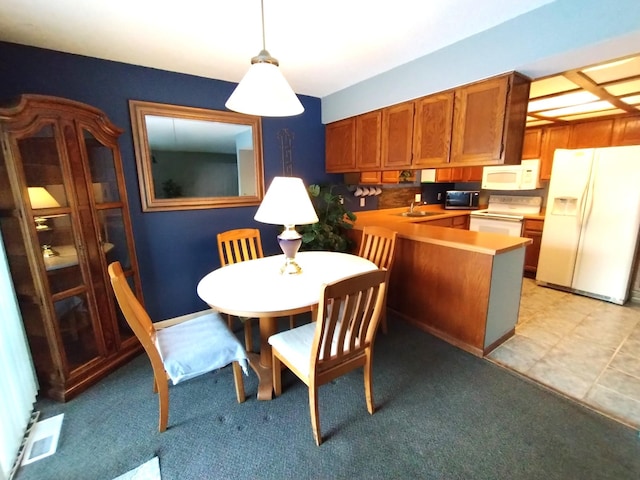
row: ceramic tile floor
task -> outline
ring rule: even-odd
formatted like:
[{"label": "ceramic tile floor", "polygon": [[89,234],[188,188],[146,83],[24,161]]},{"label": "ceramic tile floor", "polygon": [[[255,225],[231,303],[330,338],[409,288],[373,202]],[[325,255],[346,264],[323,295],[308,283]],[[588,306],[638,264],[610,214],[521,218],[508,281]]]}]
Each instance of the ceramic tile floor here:
[{"label": "ceramic tile floor", "polygon": [[551,388],[635,429],[640,429],[640,305],[627,303],[625,307],[536,285],[534,280],[524,278],[519,317],[515,335],[492,352],[487,358]]}]

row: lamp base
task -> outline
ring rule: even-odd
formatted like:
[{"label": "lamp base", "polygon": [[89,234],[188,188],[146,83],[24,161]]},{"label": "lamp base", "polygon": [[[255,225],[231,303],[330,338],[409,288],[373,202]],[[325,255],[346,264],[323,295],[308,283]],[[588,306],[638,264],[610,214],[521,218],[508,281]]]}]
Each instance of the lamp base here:
[{"label": "lamp base", "polygon": [[302,269],[297,262],[296,263],[294,259],[291,259],[287,258],[284,265],[280,268],[280,273],[283,274],[298,274],[302,273]]},{"label": "lamp base", "polygon": [[50,230],[50,228],[47,223],[47,219],[43,217],[35,217],[34,220],[36,224],[36,230],[39,231],[45,231]]},{"label": "lamp base", "polygon": [[295,229],[293,225],[288,225],[282,233],[278,237],[278,242],[285,256],[285,263],[280,270],[281,274],[299,274],[302,272],[302,268],[295,262],[295,256],[302,243],[302,237]]},{"label": "lamp base", "polygon": [[43,251],[43,256],[46,258],[57,256],[60,254],[52,248],[51,245],[50,245],[45,244],[41,246]]}]

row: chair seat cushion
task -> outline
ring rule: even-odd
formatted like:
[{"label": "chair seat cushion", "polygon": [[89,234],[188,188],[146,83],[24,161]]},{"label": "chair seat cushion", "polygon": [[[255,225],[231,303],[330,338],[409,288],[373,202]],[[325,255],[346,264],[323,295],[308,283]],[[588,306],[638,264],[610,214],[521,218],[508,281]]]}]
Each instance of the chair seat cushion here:
[{"label": "chair seat cushion", "polygon": [[168,375],[174,384],[223,367],[235,361],[239,362],[247,375],[247,356],[244,347],[228,328],[225,322],[217,312],[212,311],[205,314],[181,323],[156,331],[156,343]]},{"label": "chair seat cushion", "polygon": [[310,355],[316,328],[316,322],[312,322],[274,335],[268,339],[269,344],[279,352],[303,374],[308,376],[311,362]]}]

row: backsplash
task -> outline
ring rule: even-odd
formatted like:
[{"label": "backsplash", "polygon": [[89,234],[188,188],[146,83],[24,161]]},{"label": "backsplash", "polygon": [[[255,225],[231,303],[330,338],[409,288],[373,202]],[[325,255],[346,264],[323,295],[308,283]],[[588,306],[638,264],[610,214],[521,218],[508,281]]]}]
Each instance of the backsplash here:
[{"label": "backsplash", "polygon": [[378,208],[381,209],[391,208],[408,207],[414,199],[416,194],[421,194],[421,187],[417,185],[416,186],[406,187],[383,188],[382,192],[378,198]]}]

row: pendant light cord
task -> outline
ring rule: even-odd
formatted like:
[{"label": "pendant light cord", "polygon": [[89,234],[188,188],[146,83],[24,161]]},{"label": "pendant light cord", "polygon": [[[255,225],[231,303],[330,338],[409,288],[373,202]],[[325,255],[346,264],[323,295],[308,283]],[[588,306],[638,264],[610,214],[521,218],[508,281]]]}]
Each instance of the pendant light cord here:
[{"label": "pendant light cord", "polygon": [[265,34],[265,30],[264,11],[264,0],[261,0],[261,5],[262,25],[262,36],[263,50],[266,50]]}]

